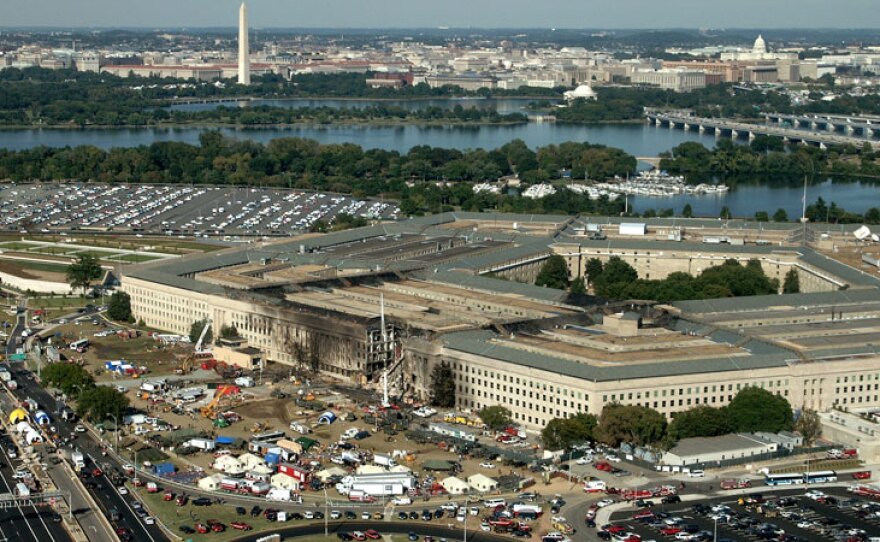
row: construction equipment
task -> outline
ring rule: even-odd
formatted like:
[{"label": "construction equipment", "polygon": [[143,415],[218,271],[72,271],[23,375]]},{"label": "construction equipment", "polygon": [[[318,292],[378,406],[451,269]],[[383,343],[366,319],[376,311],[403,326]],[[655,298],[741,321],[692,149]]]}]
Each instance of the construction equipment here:
[{"label": "construction equipment", "polygon": [[267,424],[263,422],[254,422],[253,426],[252,426],[250,431],[253,433],[257,433],[263,431],[264,431],[269,428],[268,424]]},{"label": "construction equipment", "polygon": [[195,346],[195,353],[197,354],[204,353],[203,349],[203,345],[207,332],[211,329],[212,325],[212,319],[205,319],[203,327],[197,342]]},{"label": "construction equipment", "polygon": [[238,386],[228,385],[219,385],[216,390],[213,398],[210,403],[209,403],[201,409],[201,413],[205,418],[214,419],[216,415],[215,409],[223,396],[234,394],[241,392]]}]

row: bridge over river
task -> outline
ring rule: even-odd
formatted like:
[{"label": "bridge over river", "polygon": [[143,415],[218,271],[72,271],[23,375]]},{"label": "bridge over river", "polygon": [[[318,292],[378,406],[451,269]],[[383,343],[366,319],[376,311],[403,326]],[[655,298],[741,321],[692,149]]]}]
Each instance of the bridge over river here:
[{"label": "bridge over river", "polygon": [[[780,137],[788,143],[810,144],[825,148],[829,145],[840,145],[851,144],[860,150],[866,142],[876,150],[880,150],[880,141],[872,138],[880,132],[870,129],[863,131],[865,137],[855,136],[860,127],[855,126],[841,134],[834,130],[808,130],[796,128],[799,124],[788,126],[779,123],[778,119],[785,116],[777,115],[770,117],[776,124],[758,124],[741,122],[729,119],[696,117],[681,113],[669,113],[647,112],[645,116],[648,123],[658,126],[667,126],[671,129],[696,130],[702,133],[714,133],[716,137],[728,136],[733,139],[742,138],[754,139],[758,135],[764,135]],[[792,122],[783,117],[783,122]],[[826,122],[841,122],[830,120]]]}]

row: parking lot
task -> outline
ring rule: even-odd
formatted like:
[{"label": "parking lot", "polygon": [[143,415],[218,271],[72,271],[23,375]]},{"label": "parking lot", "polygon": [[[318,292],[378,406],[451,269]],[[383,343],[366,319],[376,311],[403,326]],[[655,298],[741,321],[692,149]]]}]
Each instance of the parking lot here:
[{"label": "parking lot", "polygon": [[397,218],[400,209],[393,203],[357,200],[347,196],[286,190],[169,185],[48,184],[33,185],[6,185],[0,189],[0,211],[3,217],[0,226],[12,231],[43,232],[90,230],[97,231],[160,233],[170,235],[285,235],[308,231],[318,220],[331,225],[338,215],[343,214],[374,220]]},{"label": "parking lot", "polygon": [[768,493],[754,493],[726,496],[716,499],[666,505],[658,502],[654,507],[632,508],[612,514],[612,524],[600,528],[593,539],[635,540],[688,540],[730,542],[784,541],[789,542],[825,541],[834,542],[860,542],[880,534],[880,503],[850,494],[842,487],[816,489],[790,489]]}]

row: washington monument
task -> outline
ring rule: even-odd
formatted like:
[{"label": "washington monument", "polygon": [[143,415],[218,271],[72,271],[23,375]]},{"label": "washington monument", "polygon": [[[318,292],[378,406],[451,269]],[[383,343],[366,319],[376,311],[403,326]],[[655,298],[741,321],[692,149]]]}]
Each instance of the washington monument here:
[{"label": "washington monument", "polygon": [[239,21],[239,42],[238,65],[238,82],[242,85],[250,85],[250,69],[249,48],[247,6],[243,1],[240,8]]}]

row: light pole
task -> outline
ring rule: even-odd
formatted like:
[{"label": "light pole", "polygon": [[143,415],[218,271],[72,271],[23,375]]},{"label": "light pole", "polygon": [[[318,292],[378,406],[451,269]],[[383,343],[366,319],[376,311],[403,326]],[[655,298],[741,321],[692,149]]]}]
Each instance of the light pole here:
[{"label": "light pole", "polygon": [[328,526],[329,518],[329,502],[327,492],[325,487],[323,491],[325,499],[324,523],[325,531],[325,538],[329,536],[329,524]]},{"label": "light pole", "polygon": [[464,503],[464,509],[463,532],[463,542],[467,542],[467,523],[469,515],[469,511],[468,507],[469,503],[469,497],[466,497]]},{"label": "light pole", "polygon": [[117,456],[118,454],[119,429],[117,416],[113,414],[107,414],[114,419],[114,424],[115,440],[114,451]]},{"label": "light pole", "polygon": [[717,540],[717,524],[718,520],[717,517],[717,513],[714,519],[714,523],[713,538],[713,542],[716,542]]}]

